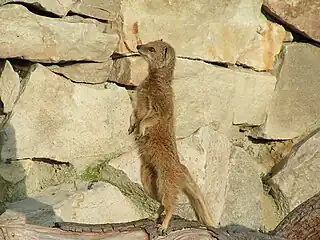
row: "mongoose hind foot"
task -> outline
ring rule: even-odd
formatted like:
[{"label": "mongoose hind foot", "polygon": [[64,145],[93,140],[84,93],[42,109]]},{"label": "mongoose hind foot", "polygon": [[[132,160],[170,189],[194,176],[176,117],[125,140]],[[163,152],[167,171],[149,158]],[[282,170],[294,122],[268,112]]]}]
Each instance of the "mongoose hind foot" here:
[{"label": "mongoose hind foot", "polygon": [[163,227],[163,226],[159,224],[157,228],[158,234],[161,236],[166,236],[168,233],[168,229]]}]

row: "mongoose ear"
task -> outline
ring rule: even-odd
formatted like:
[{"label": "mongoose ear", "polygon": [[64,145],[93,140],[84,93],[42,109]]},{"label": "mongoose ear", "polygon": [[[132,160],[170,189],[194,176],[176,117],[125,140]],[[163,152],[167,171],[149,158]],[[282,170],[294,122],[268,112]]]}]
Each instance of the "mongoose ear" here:
[{"label": "mongoose ear", "polygon": [[160,39],[160,41],[163,41],[163,39]]}]

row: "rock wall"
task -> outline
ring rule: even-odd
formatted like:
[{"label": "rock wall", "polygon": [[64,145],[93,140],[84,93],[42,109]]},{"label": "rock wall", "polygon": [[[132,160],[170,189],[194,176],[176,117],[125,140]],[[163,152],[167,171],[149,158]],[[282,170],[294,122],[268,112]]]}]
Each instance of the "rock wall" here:
[{"label": "rock wall", "polygon": [[[319,29],[316,10],[305,12],[306,0],[302,0],[295,4],[291,1],[248,0],[216,1],[201,0],[196,2],[148,0],[138,1],[127,0],[119,1],[60,1],[30,0],[21,1],[1,0],[0,5],[0,130],[0,215],[0,222],[18,218],[25,222],[50,226],[56,220],[98,223],[128,221],[149,216],[158,205],[146,195],[141,187],[138,156],[132,136],[127,135],[129,119],[135,99],[135,86],[139,85],[148,72],[144,60],[132,53],[138,44],[161,38],[173,45],[178,55],[174,81],[177,143],[181,160],[189,169],[205,195],[216,225],[226,226],[238,229],[245,228],[271,230],[287,212],[320,190],[319,143],[320,112]],[[180,195],[175,213],[194,220],[194,214],[185,196]],[[313,9],[319,9],[317,1],[313,1]]]}]

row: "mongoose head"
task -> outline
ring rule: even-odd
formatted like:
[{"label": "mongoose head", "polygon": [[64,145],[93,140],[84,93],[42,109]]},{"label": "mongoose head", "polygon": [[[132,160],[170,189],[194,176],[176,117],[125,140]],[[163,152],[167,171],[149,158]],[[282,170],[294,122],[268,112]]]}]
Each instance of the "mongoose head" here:
[{"label": "mongoose head", "polygon": [[156,40],[158,41],[152,41],[142,45],[137,45],[137,49],[141,56],[149,63],[149,67],[153,69],[158,69],[170,66],[174,67],[175,63],[175,57],[176,59],[174,48],[169,44],[161,40]]}]

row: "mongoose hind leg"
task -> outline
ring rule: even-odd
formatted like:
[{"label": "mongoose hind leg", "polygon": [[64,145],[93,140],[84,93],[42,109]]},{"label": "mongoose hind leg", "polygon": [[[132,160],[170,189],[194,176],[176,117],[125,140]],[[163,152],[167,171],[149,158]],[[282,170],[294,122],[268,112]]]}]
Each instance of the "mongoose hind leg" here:
[{"label": "mongoose hind leg", "polygon": [[176,199],[176,194],[172,193],[170,193],[166,191],[162,199],[162,203],[161,203],[164,208],[165,213],[165,217],[161,225],[161,226],[158,227],[158,230],[159,234],[164,235],[168,234],[167,233],[167,230],[171,220],[173,213],[174,206]]},{"label": "mongoose hind leg", "polygon": [[[145,192],[152,198],[158,201],[157,190],[156,182],[156,178],[157,178],[155,170],[152,167],[145,164],[141,164],[140,171],[141,182]],[[142,155],[141,158],[143,158]]]},{"label": "mongoose hind leg", "polygon": [[[141,171],[140,176],[141,174],[141,180],[143,187],[145,191],[149,196],[157,201],[159,201],[158,192],[157,194],[156,177],[156,172],[149,166],[142,164],[141,167]],[[152,215],[147,218],[155,221],[160,217],[164,210],[164,206],[161,204],[155,214]]]}]

